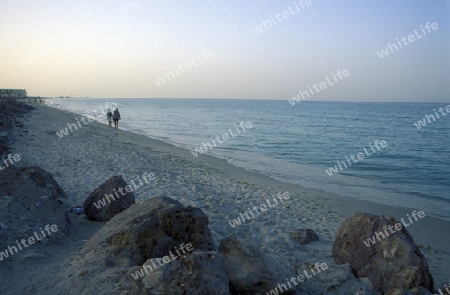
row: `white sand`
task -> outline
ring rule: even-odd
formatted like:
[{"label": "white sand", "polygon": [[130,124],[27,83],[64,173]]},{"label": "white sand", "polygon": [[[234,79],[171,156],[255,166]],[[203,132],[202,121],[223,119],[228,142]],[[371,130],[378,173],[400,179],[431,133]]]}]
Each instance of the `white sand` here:
[{"label": "white sand", "polygon": [[[200,207],[209,217],[211,230],[217,246],[221,239],[234,233],[251,243],[265,252],[279,256],[284,264],[292,266],[307,259],[330,257],[334,236],[341,222],[355,212],[365,212],[377,214],[389,214],[399,219],[411,213],[410,209],[396,208],[338,196],[332,194],[295,185],[283,183],[262,175],[229,165],[226,161],[203,155],[195,159],[189,151],[149,138],[119,130],[94,122],[60,139],[55,133],[70,123],[75,123],[78,115],[39,105],[36,110],[26,116],[24,124],[29,133],[24,135],[16,130],[13,134],[13,151],[21,156],[20,166],[38,166],[52,173],[67,195],[71,206],[81,205],[87,196],[98,186],[113,175],[121,175],[129,183],[146,173],[154,173],[157,179],[133,191],[138,202],[154,196],[166,196],[176,199],[184,204]],[[83,243],[102,223],[88,221],[83,215],[73,216],[75,232],[64,245],[49,246],[43,251],[46,258],[11,264],[0,263],[0,279],[9,291],[18,294],[25,289],[30,290],[30,294],[52,284],[55,274],[70,263],[70,253],[75,253]],[[449,222],[427,216],[407,228],[426,257],[437,287],[450,283]],[[236,228],[231,227],[228,221],[256,206],[264,204],[266,199],[281,192],[290,192],[291,198],[276,208],[270,208],[264,213]],[[298,228],[312,228],[319,236],[321,240],[301,247],[289,234]]]}]

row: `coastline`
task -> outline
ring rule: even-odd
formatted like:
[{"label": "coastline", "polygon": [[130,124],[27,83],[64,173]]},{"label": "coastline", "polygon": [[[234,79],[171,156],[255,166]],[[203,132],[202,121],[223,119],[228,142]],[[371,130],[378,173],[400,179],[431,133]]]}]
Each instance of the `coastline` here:
[{"label": "coastline", "polygon": [[[213,108],[222,106],[226,109],[230,103],[218,103],[216,106],[214,101],[196,100],[181,101],[176,99],[167,101],[159,99],[151,100],[141,99],[118,99],[114,101],[120,104],[126,118],[121,124],[121,129],[142,135],[193,151],[208,148],[207,154],[222,159],[226,159],[230,164],[269,176],[281,181],[332,193],[341,196],[364,200],[396,207],[419,208],[427,212],[427,215],[450,221],[447,197],[448,185],[439,182],[439,175],[445,175],[449,168],[444,165],[433,166],[435,157],[429,154],[420,156],[415,151],[418,146],[405,153],[405,157],[396,157],[396,152],[404,143],[421,135],[411,128],[403,128],[407,135],[397,140],[393,137],[386,135],[384,139],[389,139],[389,146],[362,161],[355,158],[355,162],[345,162],[344,154],[350,156],[358,150],[345,143],[341,144],[327,142],[329,136],[333,137],[334,127],[321,132],[324,126],[310,129],[319,139],[311,143],[302,139],[304,135],[301,131],[295,131],[295,140],[284,143],[289,132],[281,128],[277,134],[266,138],[273,128],[265,124],[269,118],[258,120],[250,109],[251,103],[235,101],[232,103],[242,106],[256,127],[243,136],[227,144],[219,145],[217,140],[209,142],[206,135],[218,134],[227,130],[231,114],[221,116],[216,124],[209,116],[201,125],[197,118],[195,106]],[[109,103],[111,99],[54,100],[52,105],[81,115],[91,114],[102,117],[89,110],[99,110],[101,105]],[[369,134],[364,133],[362,125],[358,125],[347,142],[351,141],[358,142],[362,152],[364,147],[371,154],[370,143],[374,143],[384,131],[380,129]],[[316,114],[318,108],[324,112],[327,106],[314,102],[301,112]],[[337,171],[331,176],[325,172],[338,162],[349,167],[345,171],[336,166]],[[358,103],[345,106],[353,108],[369,111],[370,104]],[[406,173],[408,167],[415,167],[414,161],[423,156],[427,158],[411,173]],[[424,173],[430,173],[436,176],[436,181],[427,181],[420,175]],[[275,107],[279,104],[273,101],[260,108],[267,110],[271,107]],[[291,114],[281,122],[282,126],[295,119]],[[324,122],[325,126],[338,126],[335,118],[328,122]],[[159,111],[173,104],[171,112]],[[401,121],[403,127],[411,123],[406,119]],[[416,107],[410,107],[408,113],[412,116]],[[315,120],[323,116],[314,115],[310,120]],[[289,111],[285,105],[279,112]],[[247,117],[235,114],[236,119]],[[104,123],[104,119],[98,118],[99,123]],[[389,106],[380,107],[381,112]],[[171,114],[175,114],[176,118],[171,120]],[[387,113],[386,118],[393,117]],[[203,123],[205,128],[199,128]],[[327,125],[335,120],[334,124]],[[439,148],[444,148],[440,143]]]},{"label": "coastline", "polygon": [[[128,182],[145,172],[155,174],[155,181],[149,185],[144,186],[135,192],[137,203],[154,196],[168,196],[185,204],[199,207],[208,215],[215,244],[225,237],[234,233],[264,251],[282,256],[286,263],[293,264],[292,257],[299,260],[313,256],[319,259],[330,256],[335,233],[344,219],[356,212],[365,212],[380,215],[388,214],[399,220],[412,213],[409,208],[394,207],[340,196],[326,192],[279,181],[271,177],[231,165],[227,161],[207,155],[193,156],[190,151],[146,136],[111,128],[104,124],[95,121],[60,139],[55,133],[76,120],[78,114],[43,105],[33,104],[36,109],[24,118],[24,128],[29,132],[25,135],[19,134],[15,128],[11,135],[11,145],[15,154],[22,156],[18,166],[38,166],[50,172],[67,194],[69,206],[80,205],[92,190],[111,176],[121,174]],[[437,287],[450,282],[450,255],[448,251],[450,222],[428,216],[407,228],[427,259]],[[228,222],[240,214],[281,192],[289,192],[291,198],[280,208],[272,209],[233,229]],[[302,254],[289,240],[289,233],[298,228],[310,228],[318,233],[320,240],[303,248]],[[87,233],[100,225],[78,220],[78,224],[90,228]]]}]

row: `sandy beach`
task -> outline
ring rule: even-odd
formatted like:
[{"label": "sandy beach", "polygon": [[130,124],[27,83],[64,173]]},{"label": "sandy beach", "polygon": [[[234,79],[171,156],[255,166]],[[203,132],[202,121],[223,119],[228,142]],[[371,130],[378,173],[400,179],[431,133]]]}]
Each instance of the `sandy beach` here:
[{"label": "sandy beach", "polygon": [[[144,173],[156,175],[154,180],[137,185],[134,191],[137,203],[152,197],[163,196],[175,199],[183,204],[201,208],[208,215],[215,246],[225,237],[235,234],[263,252],[278,258],[272,261],[279,264],[280,278],[286,277],[282,272],[286,265],[293,267],[306,259],[319,261],[331,258],[331,250],[337,230],[345,218],[356,212],[365,212],[380,215],[390,215],[399,220],[412,213],[410,209],[393,207],[339,196],[330,193],[281,182],[266,176],[233,166],[223,160],[205,155],[194,157],[190,151],[143,136],[115,129],[97,122],[91,122],[61,138],[55,134],[70,123],[75,123],[81,119],[80,115],[33,103],[36,109],[23,118],[23,128],[15,128],[10,136],[13,153],[20,155],[21,160],[15,164],[20,167],[29,166],[38,166],[50,172],[68,196],[67,210],[76,206],[80,207],[92,191],[111,176],[120,175],[129,183],[133,181],[137,184]],[[87,239],[105,223],[88,221],[84,215],[71,214],[74,230],[65,243],[60,245],[50,245],[44,249],[40,259],[22,260],[18,263],[0,263],[0,280],[5,288],[0,294],[42,294],[55,283],[58,273],[72,263],[72,255],[76,253]],[[437,288],[450,282],[449,222],[426,216],[407,228],[427,260]],[[255,206],[259,206],[285,192],[289,192],[290,198],[247,221],[234,227],[230,225],[231,221]],[[299,228],[313,229],[319,236],[320,240],[301,247],[289,234]]]}]

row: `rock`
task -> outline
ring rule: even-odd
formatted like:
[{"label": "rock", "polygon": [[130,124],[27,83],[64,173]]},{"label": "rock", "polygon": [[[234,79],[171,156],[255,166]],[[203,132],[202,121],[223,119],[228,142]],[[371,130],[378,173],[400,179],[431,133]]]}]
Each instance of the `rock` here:
[{"label": "rock", "polygon": [[[56,281],[52,294],[64,293],[69,290],[68,294],[137,294],[212,294],[229,295],[229,284],[222,258],[216,252],[208,225],[208,218],[200,208],[185,207],[177,201],[166,197],[154,197],[139,204],[135,204],[109,221],[95,234],[86,242],[78,256],[73,259],[74,263],[65,270]],[[193,250],[182,252],[181,244],[191,244]],[[170,251],[177,259],[164,263],[165,257],[170,258]],[[181,255],[176,254],[177,249]]]},{"label": "rock", "polygon": [[126,250],[128,255],[137,265],[141,265],[148,259],[153,258],[162,257],[175,247],[181,244],[191,243],[196,251],[209,251],[215,249],[208,226],[208,218],[199,208],[185,207],[177,201],[166,197],[158,197],[147,200],[140,206],[133,206],[123,213],[118,215],[103,227],[85,244],[84,251],[89,252],[95,250],[99,244],[106,244],[121,250]]},{"label": "rock", "polygon": [[301,244],[299,245],[305,245],[312,241],[318,241],[319,239],[318,235],[311,229],[299,229],[290,234]]},{"label": "rock", "polygon": [[420,287],[421,288],[413,288],[412,290],[398,289],[393,290],[385,294],[388,295],[434,295],[431,292]]},{"label": "rock", "polygon": [[107,221],[116,215],[128,208],[135,203],[135,197],[131,190],[130,192],[125,191],[127,184],[120,174],[119,176],[113,176],[94,190],[84,202],[83,206],[84,208],[84,212],[90,220],[97,221]]},{"label": "rock", "polygon": [[390,292],[391,290],[400,289],[410,290],[416,287],[421,287],[432,292],[434,287],[433,279],[429,271],[429,267],[424,257],[417,246],[415,245],[412,237],[404,227],[399,231],[390,234],[388,237],[377,240],[375,244],[368,243],[366,239],[370,238],[376,233],[385,231],[384,226],[395,226],[398,222],[394,218],[387,216],[381,217],[369,214],[361,213],[356,213],[344,221],[338,231],[333,248],[333,257],[338,264],[349,263],[357,278],[368,277],[376,289],[384,293]]},{"label": "rock", "polygon": [[233,294],[258,294],[268,292],[272,289],[276,288],[276,281],[272,273],[268,269],[260,252],[249,244],[238,240],[235,236],[230,236],[221,241],[218,251],[224,256],[225,268],[230,280],[230,289],[233,290]]},{"label": "rock", "polygon": [[53,177],[52,174],[38,167],[27,167],[22,169],[24,173],[28,175],[30,179],[40,187],[47,190],[47,195],[52,199],[67,198],[66,194]]},{"label": "rock", "polygon": [[[2,222],[0,225],[0,250],[10,245],[16,245],[15,240],[27,239],[34,236],[34,233],[40,233],[40,228],[44,229],[46,225],[56,225],[58,230],[50,235],[47,239],[40,240],[38,244],[51,243],[60,243],[64,241],[66,236],[70,234],[71,226],[71,221],[61,199],[66,197],[63,190],[53,178],[51,174],[38,167],[32,167],[18,168],[14,166],[10,166],[0,171],[0,219]],[[31,248],[35,245],[29,245]]]},{"label": "rock", "polygon": [[170,293],[175,295],[194,294],[207,294],[230,295],[228,277],[225,271],[223,260],[220,254],[212,255],[190,254],[192,255],[184,255],[179,259],[163,266],[154,271],[151,276],[146,276],[142,280],[144,294],[165,295]]},{"label": "rock", "polygon": [[[313,275],[310,270],[312,265],[316,265],[317,261],[304,262],[299,265],[297,271],[299,275],[304,275],[307,279],[298,286],[298,294],[307,295],[323,294],[332,295],[346,295],[350,294],[367,295],[378,295],[382,294],[374,289],[370,281],[366,278],[355,278],[349,265],[348,264],[342,265],[337,265],[331,258],[327,261],[321,262],[319,264],[326,263],[328,267],[320,272]],[[305,275],[305,271],[309,274],[309,278]]]}]

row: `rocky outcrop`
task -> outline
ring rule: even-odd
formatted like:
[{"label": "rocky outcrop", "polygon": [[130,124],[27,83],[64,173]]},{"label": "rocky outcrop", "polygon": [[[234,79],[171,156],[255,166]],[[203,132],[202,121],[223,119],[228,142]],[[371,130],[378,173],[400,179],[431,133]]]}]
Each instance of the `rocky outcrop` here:
[{"label": "rocky outcrop", "polygon": [[[362,213],[356,213],[344,221],[338,231],[333,248],[333,258],[340,264],[346,263],[350,264],[357,277],[368,277],[376,289],[382,292],[387,293],[397,289],[401,292],[419,288],[433,292],[434,287],[432,278],[425,258],[415,244],[412,237],[404,227],[396,231],[387,229],[390,227],[394,228],[399,222],[393,218],[388,216],[378,216]],[[367,241],[371,237],[375,243]]]},{"label": "rocky outcrop", "polygon": [[234,294],[239,294],[244,295],[249,294],[260,294],[268,292],[272,289],[276,288],[276,280],[265,263],[262,255],[259,251],[249,244],[238,240],[235,236],[231,236],[222,240],[218,250],[224,256],[225,268],[230,280],[230,288]]},{"label": "rocky outcrop", "polygon": [[294,239],[298,241],[300,245],[305,245],[311,242],[312,241],[318,241],[319,239],[318,235],[311,229],[299,229],[290,234],[294,237]]},{"label": "rocky outcrop", "polygon": [[170,294],[178,295],[191,294],[207,294],[230,295],[229,286],[227,274],[225,273],[223,261],[219,254],[195,252],[193,254],[183,255],[178,259],[155,270],[151,275],[147,275],[141,279],[142,289],[143,294],[165,295]]},{"label": "rocky outcrop", "polygon": [[53,178],[51,174],[37,167],[30,167],[18,168],[14,166],[10,166],[0,171],[0,249],[16,244],[15,240],[27,239],[34,236],[35,231],[40,236],[41,227],[43,230],[46,225],[56,225],[58,230],[47,238],[38,242],[40,243],[61,243],[70,232],[71,226],[71,222],[66,209],[63,204],[62,198],[66,198],[64,191]]},{"label": "rocky outcrop", "polygon": [[22,102],[20,102],[13,98],[0,98],[0,156],[10,153],[11,149],[8,142],[8,137],[13,127],[18,127],[22,128],[23,126],[22,122],[18,119],[34,108]]},{"label": "rocky outcrop", "polygon": [[208,218],[199,208],[185,207],[177,201],[166,197],[156,197],[134,205],[114,217],[86,242],[78,257],[62,276],[71,278],[59,284],[53,291],[57,293],[67,289],[69,294],[140,294],[229,294],[229,284],[222,257],[215,249],[208,225]]},{"label": "rocky outcrop", "polygon": [[67,198],[67,196],[64,191],[59,185],[54,178],[52,174],[38,167],[27,167],[20,169],[30,178],[28,179],[32,181],[40,188],[45,190],[48,196],[52,199]]},{"label": "rocky outcrop", "polygon": [[128,208],[135,203],[135,197],[132,191],[132,186],[127,184],[121,175],[117,176],[113,176],[93,191],[85,201],[83,205],[84,209],[84,212],[90,220],[97,221],[107,221],[116,215]]}]

